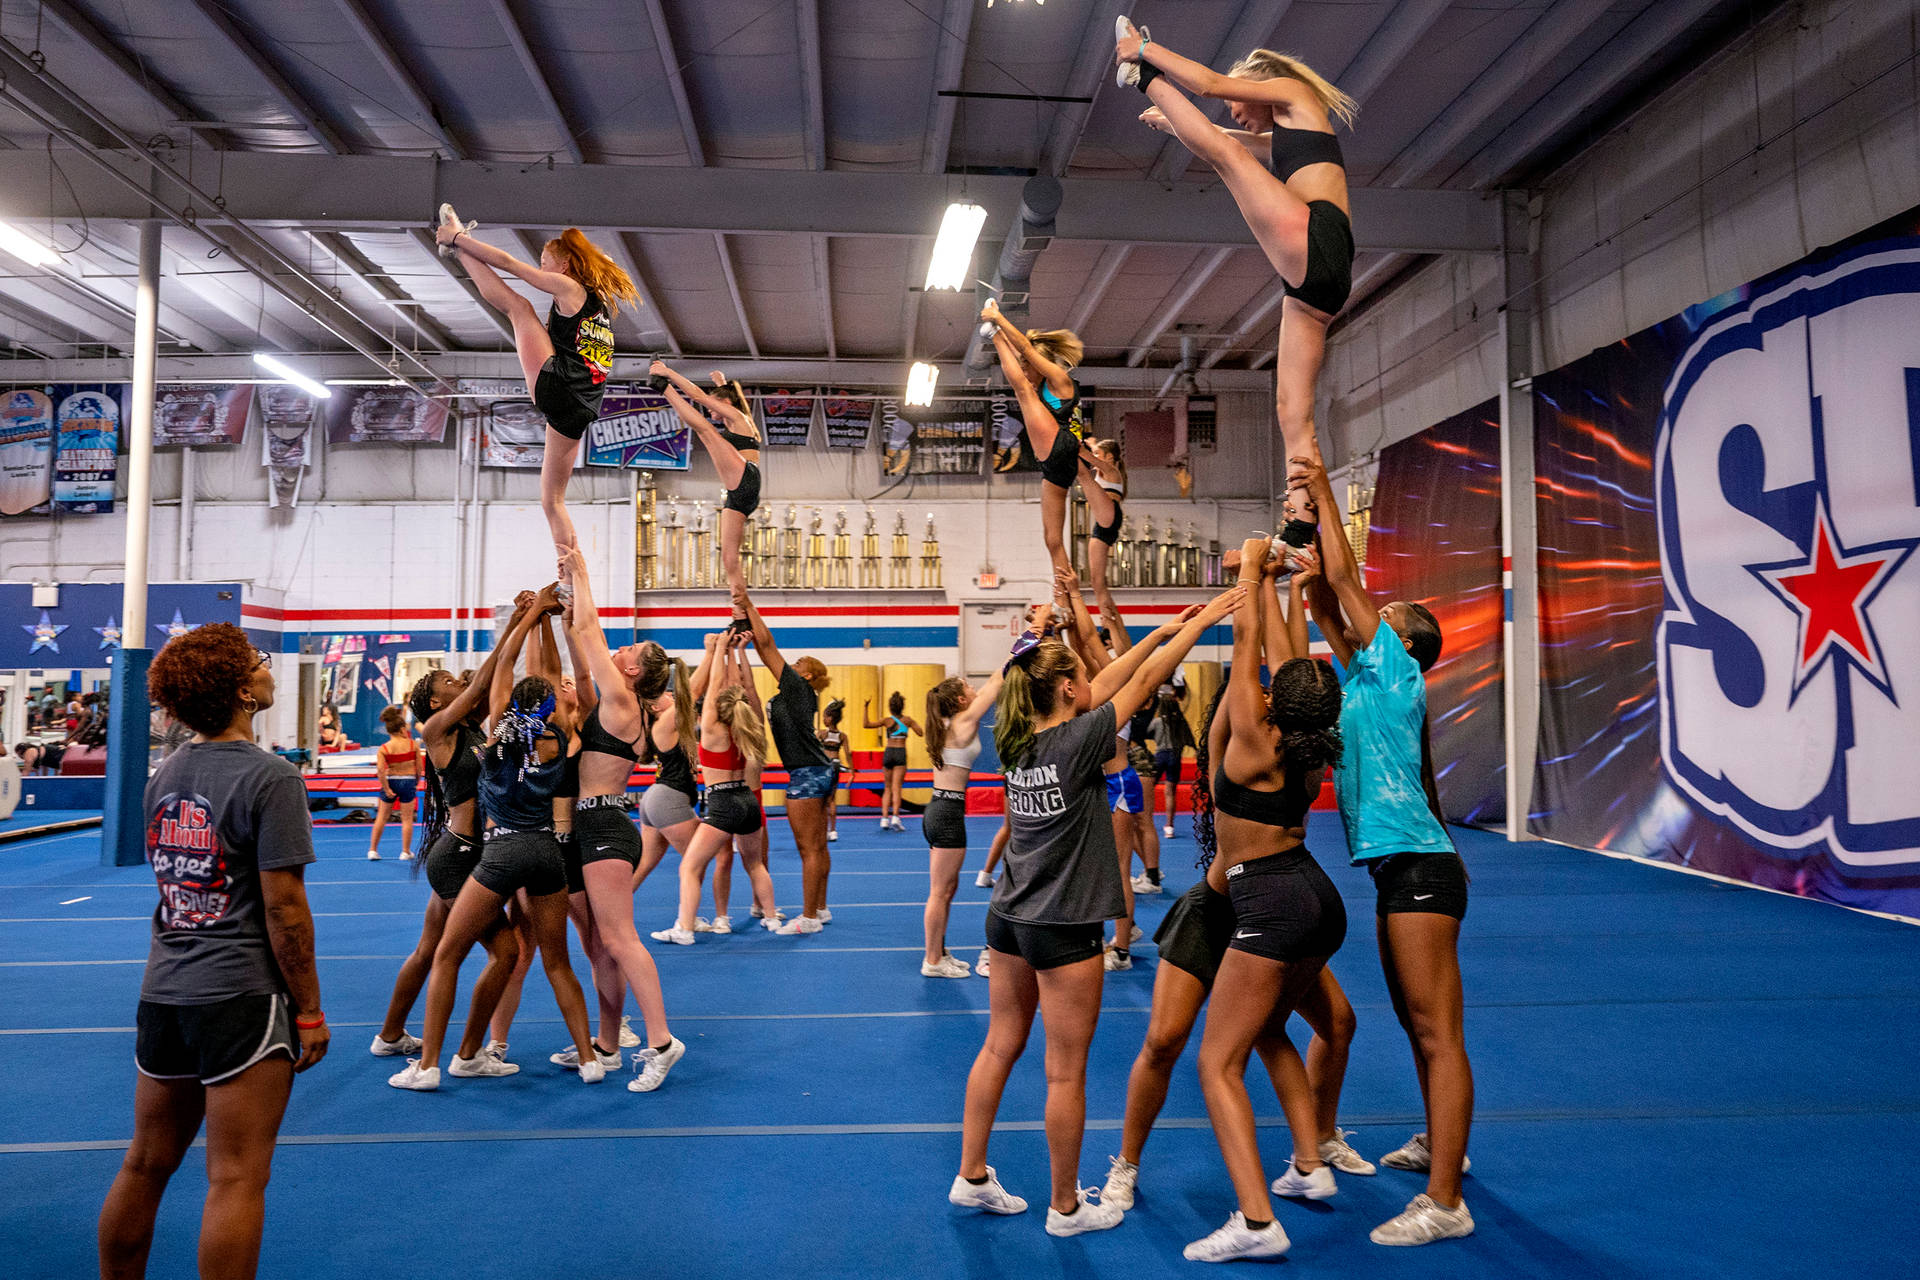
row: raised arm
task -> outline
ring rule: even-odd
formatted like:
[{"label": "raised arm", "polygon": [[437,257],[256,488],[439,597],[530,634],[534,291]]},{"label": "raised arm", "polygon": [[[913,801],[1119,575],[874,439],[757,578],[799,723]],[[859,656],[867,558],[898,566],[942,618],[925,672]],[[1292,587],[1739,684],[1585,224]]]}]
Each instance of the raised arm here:
[{"label": "raised arm", "polygon": [[1273,598],[1266,584],[1265,566],[1269,544],[1265,537],[1245,539],[1240,550],[1238,583],[1247,593],[1234,614],[1232,661],[1226,702],[1231,732],[1240,738],[1255,732],[1266,716],[1266,700],[1259,676],[1266,619],[1266,606],[1262,597]]},{"label": "raised arm", "polygon": [[1301,548],[1292,553],[1296,566],[1287,583],[1288,597],[1285,621],[1285,634],[1289,659],[1310,657],[1310,643],[1305,596],[1309,583],[1319,578],[1319,563],[1317,553],[1310,548]]},{"label": "raised arm", "polygon": [[731,636],[729,646],[736,669],[738,682],[743,686],[748,703],[760,716],[764,724],[768,717],[756,683],[752,678],[750,664],[745,652],[749,641],[745,634],[735,633]]},{"label": "raised arm", "polygon": [[510,274],[553,298],[560,310],[570,315],[578,312],[586,299],[586,288],[572,277],[562,272],[555,272],[521,261],[510,253],[462,232],[452,242],[457,248],[498,271]]},{"label": "raised arm", "polygon": [[683,418],[690,420],[689,415],[692,404],[714,417],[724,420],[733,428],[746,427],[742,434],[756,434],[749,418],[730,402],[709,394],[697,384],[660,361],[654,361],[649,369],[650,375],[667,377],[670,385],[664,393],[671,404],[676,401],[676,390],[681,400],[675,406]]},{"label": "raised arm", "polygon": [[1105,670],[1112,662],[1111,652],[1100,643],[1094,623],[1086,607],[1077,577],[1070,572],[1055,570],[1056,602],[1066,608],[1071,619],[1071,642],[1090,672],[1096,675]]},{"label": "raised arm", "polygon": [[514,669],[529,633],[537,622],[545,616],[546,606],[553,600],[549,588],[541,591],[526,612],[515,619],[497,648],[496,661],[489,685],[489,714],[496,722],[510,705],[515,682]]},{"label": "raised arm", "polygon": [[[1236,586],[1202,606],[1194,606],[1183,612],[1177,629],[1165,643],[1154,642],[1152,651],[1139,668],[1111,698],[1117,721],[1124,722],[1152,697],[1159,686],[1167,681],[1206,631],[1234,613],[1243,603],[1246,592],[1245,586]],[[1147,642],[1142,642],[1135,650],[1147,648]]]},{"label": "raised arm", "polygon": [[995,703],[1004,681],[1003,671],[996,669],[982,684],[967,707],[963,708],[950,719],[948,727],[948,741],[956,743],[963,742],[977,733],[978,725],[985,714]]},{"label": "raised arm", "polygon": [[1177,53],[1157,42],[1146,40],[1136,30],[1116,43],[1116,61],[1129,61],[1139,58],[1161,71],[1187,92],[1204,97],[1245,102],[1294,105],[1305,87],[1285,78],[1260,81],[1232,77],[1216,72],[1204,64]]},{"label": "raised arm", "polygon": [[1318,574],[1306,585],[1305,596],[1313,617],[1338,661],[1343,667],[1352,664],[1353,648],[1347,641],[1344,615],[1335,594],[1325,581],[1324,574]]},{"label": "raised arm", "polygon": [[1370,645],[1380,624],[1379,610],[1367,592],[1343,525],[1338,504],[1323,465],[1309,458],[1292,458],[1289,474],[1289,486],[1306,488],[1315,505],[1321,555],[1322,573],[1359,640],[1360,648]]},{"label": "raised arm", "polygon": [[[499,650],[497,644],[486,656],[473,677],[455,698],[427,719],[421,727],[422,734],[429,745],[445,737],[458,725],[466,720],[474,708],[490,697],[492,676],[497,665]],[[516,597],[515,611],[509,620],[509,630],[520,621],[535,599],[534,592],[523,591]]]},{"label": "raised arm", "polygon": [[777,646],[767,625],[749,596],[742,592],[738,603],[744,608],[746,617],[750,625],[753,645],[762,663],[777,682],[783,677],[787,663]]},{"label": "raised arm", "polygon": [[1051,360],[1034,347],[1026,334],[1003,315],[994,300],[989,299],[981,313],[981,319],[996,326],[995,340],[997,344],[1003,334],[1012,351],[1034,370],[1056,396],[1063,400],[1073,395],[1074,385],[1068,368]]},{"label": "raised arm", "polygon": [[713,681],[715,664],[722,636],[717,633],[705,636],[705,648],[702,659],[689,681],[689,697],[696,704],[703,701]]},{"label": "raised arm", "polygon": [[875,722],[871,717],[871,702],[863,699],[863,711],[862,715],[863,727],[870,729],[881,729],[887,727],[887,717]]},{"label": "raised arm", "polygon": [[1091,706],[1098,706],[1115,698],[1122,687],[1132,680],[1156,649],[1170,641],[1189,618],[1195,615],[1200,606],[1190,606],[1171,622],[1156,629],[1122,655],[1116,658],[1095,676],[1092,681]]}]

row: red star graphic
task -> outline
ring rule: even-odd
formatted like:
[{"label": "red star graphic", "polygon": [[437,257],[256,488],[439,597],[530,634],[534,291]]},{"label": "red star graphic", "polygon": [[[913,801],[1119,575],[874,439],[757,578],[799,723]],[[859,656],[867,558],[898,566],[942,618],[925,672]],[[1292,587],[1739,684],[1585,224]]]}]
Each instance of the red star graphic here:
[{"label": "red star graphic", "polygon": [[1831,647],[1841,647],[1866,669],[1871,678],[1885,679],[1877,648],[1866,623],[1865,606],[1884,577],[1906,556],[1904,547],[1848,555],[1840,548],[1823,505],[1817,516],[1810,562],[1805,567],[1770,570],[1766,575],[1801,613],[1800,675],[1804,676],[1817,666]]}]

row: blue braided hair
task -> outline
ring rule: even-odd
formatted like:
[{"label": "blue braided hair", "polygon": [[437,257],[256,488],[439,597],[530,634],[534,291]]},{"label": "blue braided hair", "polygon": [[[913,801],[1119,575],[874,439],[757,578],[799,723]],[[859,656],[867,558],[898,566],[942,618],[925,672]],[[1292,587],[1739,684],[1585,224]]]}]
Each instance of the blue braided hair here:
[{"label": "blue braided hair", "polygon": [[537,761],[536,744],[548,731],[548,721],[557,706],[554,688],[546,679],[528,675],[515,684],[509,707],[500,717],[495,729],[495,746],[505,759],[508,742],[515,744],[519,751],[518,779],[524,781],[530,761]]}]

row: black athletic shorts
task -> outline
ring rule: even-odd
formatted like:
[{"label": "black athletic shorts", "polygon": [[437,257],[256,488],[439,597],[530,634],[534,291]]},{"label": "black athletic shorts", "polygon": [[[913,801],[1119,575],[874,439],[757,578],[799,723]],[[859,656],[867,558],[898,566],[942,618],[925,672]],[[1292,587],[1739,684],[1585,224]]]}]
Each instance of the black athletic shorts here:
[{"label": "black athletic shorts", "polygon": [[433,893],[449,902],[456,898],[480,861],[482,851],[479,843],[448,830],[437,837],[425,854],[425,873]]},{"label": "black athletic shorts", "polygon": [[1287,294],[1330,316],[1335,315],[1345,304],[1351,291],[1355,246],[1350,219],[1335,203],[1323,200],[1309,201],[1308,243],[1305,276],[1298,288],[1282,281]]},{"label": "black athletic shorts", "polygon": [[1029,923],[1010,920],[990,908],[986,916],[985,934],[988,947],[993,950],[1020,958],[1035,970],[1045,970],[1099,957],[1103,954],[1104,926],[1102,922],[1074,925],[1053,925]]},{"label": "black athletic shorts", "polygon": [[571,440],[579,440],[599,415],[600,401],[597,395],[590,402],[574,392],[554,369],[553,360],[550,356],[540,370],[533,388],[533,402],[551,428]]},{"label": "black athletic shorts", "polygon": [[569,889],[565,857],[555,833],[550,830],[497,830],[487,833],[480,859],[472,877],[485,888],[502,897],[511,897],[518,889],[525,888],[531,896],[538,897],[564,892]]},{"label": "black athletic shorts", "polygon": [[1052,449],[1041,464],[1043,480],[1063,489],[1070,489],[1077,480],[1080,461],[1080,439],[1069,427],[1061,426],[1057,431]]},{"label": "black athletic shorts", "polygon": [[747,517],[751,517],[759,505],[762,483],[760,468],[752,462],[747,462],[740,482],[733,488],[725,491],[723,509],[735,511]]},{"label": "black athletic shorts", "polygon": [[884,748],[882,765],[883,769],[900,768],[905,768],[907,764],[907,753],[904,745],[889,745]]},{"label": "black athletic shorts", "polygon": [[1193,976],[1210,990],[1235,928],[1235,917],[1230,896],[1214,891],[1204,879],[1173,901],[1154,935],[1160,961],[1171,964]]},{"label": "black athletic shorts", "polygon": [[922,814],[923,833],[930,848],[965,849],[967,845],[967,834],[965,822],[965,793],[935,788],[931,792],[929,800]]},{"label": "black athletic shorts", "polygon": [[297,1062],[300,1052],[290,1002],[286,994],[247,994],[204,1005],[170,1005],[141,1000],[137,1008],[135,1062],[140,1073],[158,1080],[195,1079],[207,1086],[226,1082],[267,1057],[281,1052]]},{"label": "black athletic shorts", "polygon": [[1228,890],[1236,922],[1230,948],[1275,961],[1292,961],[1330,957],[1344,943],[1348,922],[1344,905],[1330,878],[1304,846],[1235,865],[1227,870]]},{"label": "black athletic shorts", "polygon": [[730,835],[746,835],[762,830],[763,816],[759,798],[743,779],[708,785],[706,792],[706,823]]},{"label": "black athletic shorts", "polygon": [[578,848],[578,861],[583,865],[610,859],[621,859],[631,868],[638,866],[643,850],[643,843],[639,832],[630,818],[628,809],[617,805],[602,805],[583,809],[576,807],[573,820],[573,835]]},{"label": "black athletic shorts", "polygon": [[1089,531],[1091,537],[1111,547],[1117,543],[1119,529],[1125,517],[1121,503],[1116,499],[1113,519],[1108,525],[1092,524]]},{"label": "black athletic shorts", "polygon": [[579,845],[571,829],[555,832],[554,836],[560,850],[568,895],[585,893],[585,885]]},{"label": "black athletic shorts", "polygon": [[1402,853],[1367,865],[1374,882],[1377,895],[1376,914],[1381,915],[1404,913],[1434,913],[1464,920],[1468,899],[1468,879],[1462,859],[1454,852]]}]

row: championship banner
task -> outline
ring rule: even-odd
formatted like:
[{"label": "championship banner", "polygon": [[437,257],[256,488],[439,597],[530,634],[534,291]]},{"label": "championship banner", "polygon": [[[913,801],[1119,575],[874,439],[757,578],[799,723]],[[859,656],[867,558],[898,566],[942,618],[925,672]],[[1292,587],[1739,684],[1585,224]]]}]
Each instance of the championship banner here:
[{"label": "championship banner", "polygon": [[34,389],[15,389],[5,393],[4,409],[0,409],[0,515],[21,515],[46,506],[51,496],[51,468],[55,422],[53,401],[45,392]]},{"label": "championship banner", "polygon": [[646,389],[610,388],[603,399],[600,418],[588,427],[583,454],[588,465],[656,470],[687,470],[690,464],[692,431],[663,397]]},{"label": "championship banner", "polygon": [[1005,388],[996,388],[989,393],[987,416],[990,425],[993,454],[993,470],[998,473],[1015,472],[1038,472],[1041,462],[1035,455],[1026,435],[1023,416],[1013,393]]},{"label": "championship banner", "polygon": [[53,510],[78,513],[105,513],[113,511],[120,422],[119,386],[79,389],[53,388],[58,404],[52,498]]},{"label": "championship banner", "polygon": [[155,448],[187,446],[202,447],[224,447],[240,444],[255,394],[255,385],[163,385],[156,388],[156,397],[153,444]]},{"label": "championship banner", "polygon": [[876,403],[872,397],[841,391],[827,390],[822,397],[823,420],[828,449],[865,450],[870,439]]},{"label": "championship banner", "polygon": [[931,406],[908,409],[892,398],[880,401],[879,416],[887,444],[882,471],[888,475],[979,475],[984,451],[986,410],[982,401],[937,400]]},{"label": "championship banner", "polygon": [[816,395],[813,390],[791,391],[784,389],[762,389],[758,391],[763,442],[770,447],[806,448],[809,442]]},{"label": "championship banner", "polygon": [[383,443],[388,444],[442,444],[449,413],[446,401],[421,396],[409,387],[376,387],[338,387],[325,403],[327,438],[329,444]]},{"label": "championship banner", "polygon": [[[531,402],[524,379],[461,379],[455,385],[456,396],[478,420],[481,466],[502,468],[539,469],[543,464],[547,426],[544,418]],[[586,463],[588,450],[583,447],[576,456],[575,470]]]},{"label": "championship banner", "polygon": [[262,464],[269,474],[269,507],[296,506],[302,480],[311,460],[314,423],[318,407],[318,398],[295,387],[285,384],[264,386],[262,398]]},{"label": "championship banner", "polygon": [[1920,736],[1920,516],[1920,211],[1914,211],[1535,380],[1539,523],[1542,622],[1540,760],[1531,830],[1567,843],[1665,860],[1799,895],[1907,915],[1920,914],[1920,792],[1913,749]]}]

